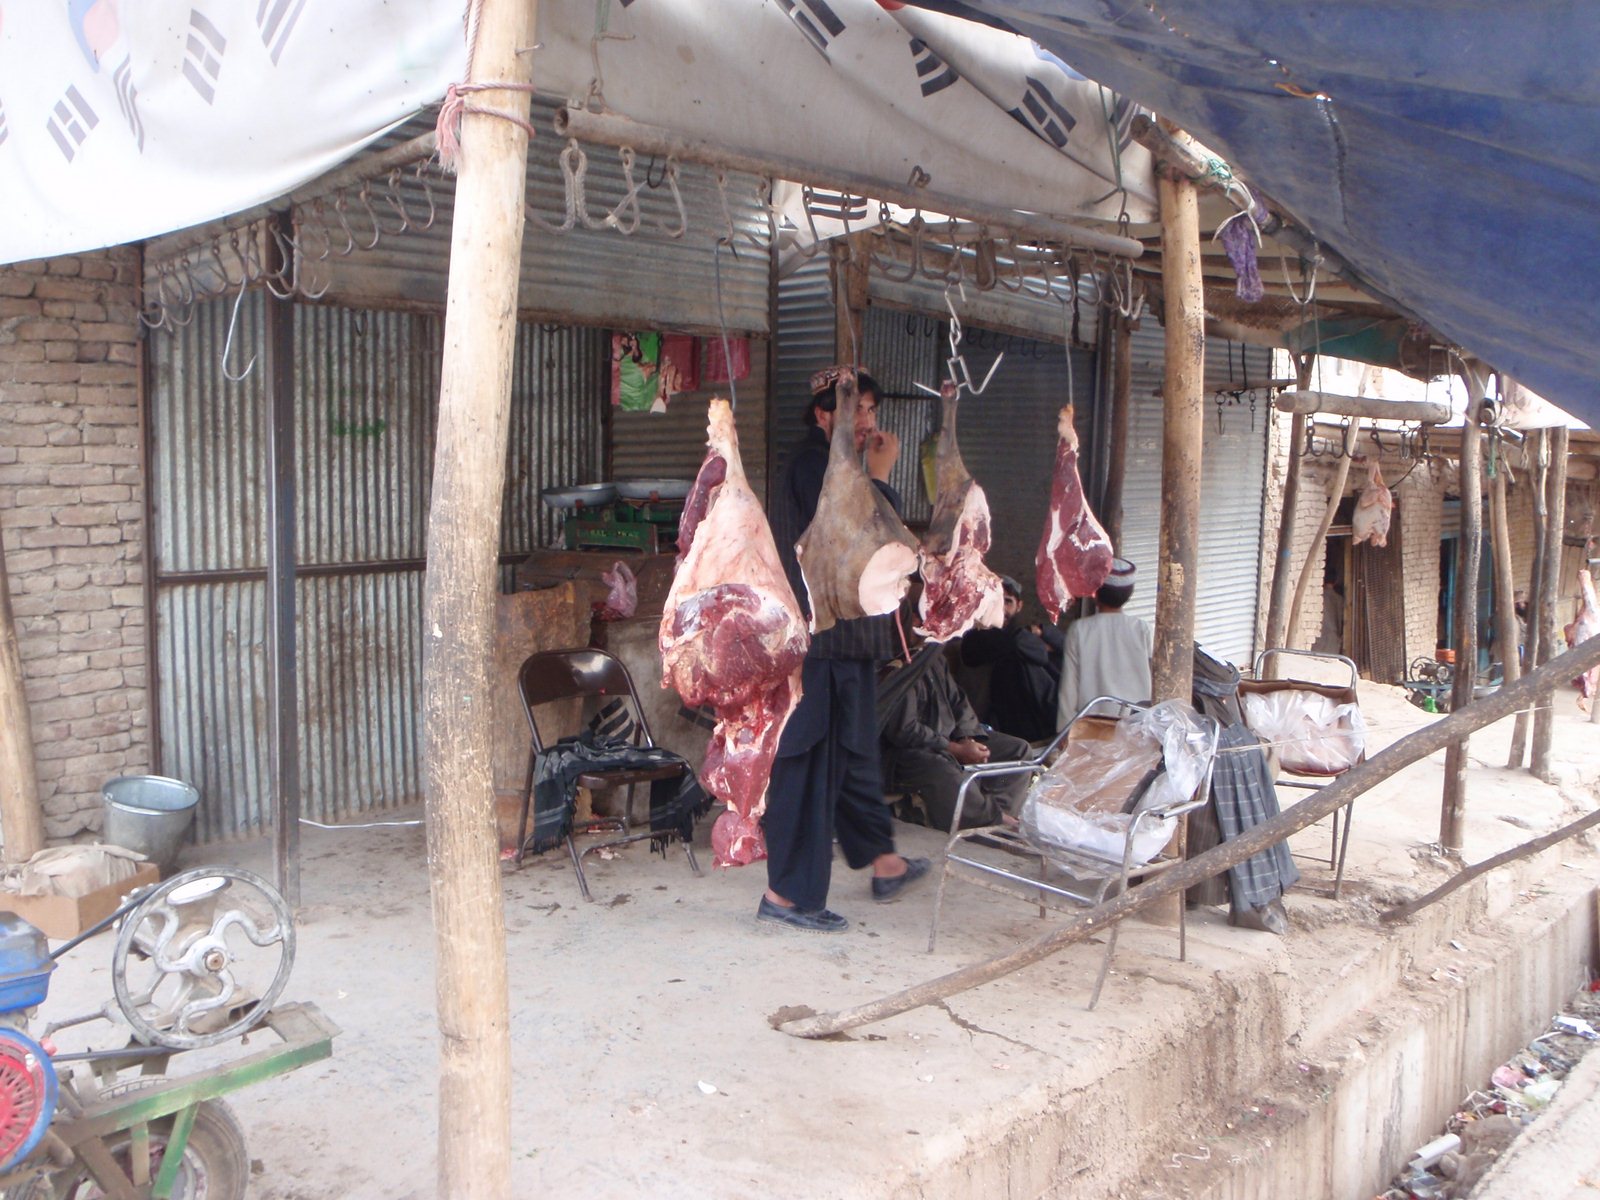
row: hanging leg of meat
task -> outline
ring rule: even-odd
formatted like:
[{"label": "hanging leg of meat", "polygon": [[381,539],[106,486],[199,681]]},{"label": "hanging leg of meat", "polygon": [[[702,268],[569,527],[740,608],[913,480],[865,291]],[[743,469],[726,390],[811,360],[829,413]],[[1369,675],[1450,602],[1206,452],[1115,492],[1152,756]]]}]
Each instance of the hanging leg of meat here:
[{"label": "hanging leg of meat", "polygon": [[822,632],[840,620],[887,614],[896,610],[918,565],[919,544],[862,467],[856,451],[854,429],[859,398],[853,374],[846,373],[837,383],[837,403],[828,464],[814,517],[795,549],[810,602],[812,632]]},{"label": "hanging leg of meat", "polygon": [[1077,464],[1078,442],[1073,423],[1073,405],[1063,406],[1058,421],[1058,440],[1048,520],[1036,556],[1036,588],[1039,599],[1054,620],[1073,598],[1093,595],[1110,575],[1113,551],[1106,533],[1087,505]]},{"label": "hanging leg of meat", "polygon": [[929,532],[923,543],[923,591],[919,605],[921,623],[916,632],[938,643],[959,637],[974,627],[998,627],[1004,620],[1001,580],[982,561],[991,544],[990,515],[984,490],[970,476],[961,457],[956,436],[957,388],[948,381],[941,389],[942,414],[936,461],[935,502]]},{"label": "hanging leg of meat", "polygon": [[759,821],[780,734],[800,696],[800,670],[809,642],[805,621],[783,571],[767,519],[743,472],[730,403],[721,398],[711,400],[707,453],[680,520],[679,558],[658,634],[664,669],[663,687],[674,687],[689,707],[711,706],[718,718],[700,774],[705,787],[729,806],[712,830],[716,865],[743,865],[766,857]]},{"label": "hanging leg of meat", "polygon": [[1369,540],[1376,549],[1386,547],[1394,503],[1391,491],[1384,484],[1378,459],[1375,455],[1369,461],[1369,481],[1358,497],[1352,519],[1353,534],[1352,544],[1358,545]]}]

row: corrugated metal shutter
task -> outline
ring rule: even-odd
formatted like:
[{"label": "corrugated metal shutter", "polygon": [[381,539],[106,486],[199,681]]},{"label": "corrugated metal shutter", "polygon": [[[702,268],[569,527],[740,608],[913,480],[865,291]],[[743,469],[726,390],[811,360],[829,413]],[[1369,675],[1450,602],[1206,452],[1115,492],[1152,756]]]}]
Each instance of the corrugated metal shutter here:
[{"label": "corrugated metal shutter", "polygon": [[802,417],[809,395],[809,378],[813,372],[834,362],[835,315],[827,253],[820,253],[777,282],[776,393],[769,410],[774,469],[780,473],[792,448],[804,432]]},{"label": "corrugated metal shutter", "polygon": [[[1240,347],[1215,338],[1206,340],[1207,409],[1202,457],[1202,484],[1196,636],[1211,653],[1248,667],[1254,651],[1268,432],[1268,414],[1259,410],[1253,418],[1245,408],[1229,407],[1219,421],[1211,397],[1219,389],[1243,385]],[[1122,555],[1142,567],[1141,580],[1128,611],[1153,619],[1160,511],[1164,330],[1150,318],[1133,334],[1130,398],[1133,407],[1126,469]],[[1270,350],[1248,347],[1248,373],[1253,383],[1270,378]],[[1237,379],[1230,381],[1230,357]]]},{"label": "corrugated metal shutter", "polygon": [[[712,395],[729,396],[726,384],[709,389],[675,396],[664,413],[612,411],[612,478],[640,477],[694,479],[705,456],[708,402]],[[741,459],[753,490],[760,496],[765,496],[766,480],[768,402],[766,384],[769,346],[765,340],[751,339],[751,376],[737,382],[736,426],[739,438]]]},{"label": "corrugated metal shutter", "polygon": [[[562,233],[548,227],[565,219],[565,191],[559,159],[567,143],[552,134],[530,142],[527,193],[532,211],[543,221],[529,218],[524,230],[519,311],[521,319],[628,328],[664,328],[707,333],[718,330],[715,248],[731,226],[736,254],[725,248],[719,254],[723,316],[730,332],[769,334],[770,216],[759,177],[729,172],[723,193],[712,170],[687,163],[680,168],[679,189],[687,222],[682,238],[666,233],[683,219],[667,185],[641,188],[639,228],[630,235],[578,225]],[[408,168],[398,178],[404,213],[387,199],[383,179],[375,180],[364,201],[358,193],[337,208],[332,200],[296,206],[295,217],[301,228],[301,275],[305,292],[350,307],[443,311],[447,290],[454,180],[431,171],[426,188]],[[584,187],[589,214],[602,219],[628,192],[617,151],[589,146]],[[377,141],[365,153],[369,158],[432,129],[432,113],[412,119]],[[168,256],[169,239],[154,239],[147,250],[147,285],[156,287],[156,267]],[[538,96],[531,117],[544,135],[560,101]],[[235,260],[224,233],[221,257],[232,273]],[[636,182],[657,166],[649,160],[635,163]],[[212,256],[199,252],[195,261],[209,273]],[[356,246],[344,257],[335,252]]]},{"label": "corrugated metal shutter", "polygon": [[[402,802],[417,795],[423,562],[442,341],[438,317],[299,305],[295,315],[296,406],[297,628],[302,790],[306,815],[332,821]],[[151,335],[151,420],[158,769],[193,781],[203,793],[196,834],[204,842],[247,832],[267,823],[265,607],[265,406],[260,369],[235,384],[219,370],[231,300],[200,305],[192,324]],[[592,330],[520,327],[515,355],[503,546],[522,552],[554,532],[536,499],[541,487],[593,479],[600,468],[600,424],[607,378],[604,335]],[[262,342],[264,305],[260,293],[246,294],[235,339],[248,354]]]},{"label": "corrugated metal shutter", "polygon": [[915,387],[917,383],[936,387],[942,374],[942,356],[946,350],[944,321],[873,305],[866,311],[864,323],[864,362],[885,393],[878,410],[878,426],[898,435],[902,450],[888,481],[901,494],[904,520],[915,529],[923,529],[931,518],[932,508],[923,479],[920,456],[921,442],[934,430],[938,417],[937,402]]}]

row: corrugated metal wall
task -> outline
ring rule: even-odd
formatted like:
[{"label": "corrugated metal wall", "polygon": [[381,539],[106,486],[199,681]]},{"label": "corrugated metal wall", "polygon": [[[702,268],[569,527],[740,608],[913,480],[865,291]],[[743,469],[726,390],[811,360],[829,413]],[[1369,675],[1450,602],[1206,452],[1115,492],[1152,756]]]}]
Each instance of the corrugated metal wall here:
[{"label": "corrugated metal wall", "polygon": [[[680,168],[679,189],[687,222],[681,238],[667,234],[683,220],[666,184],[641,188],[639,227],[626,237],[612,229],[588,229],[580,223],[562,233],[548,227],[565,221],[565,187],[559,162],[566,143],[549,131],[558,102],[536,97],[531,118],[543,135],[530,142],[527,178],[530,208],[540,219],[525,223],[519,307],[522,317],[624,328],[661,328],[708,333],[718,329],[715,247],[732,225],[737,253],[720,250],[722,313],[730,332],[768,334],[769,215],[756,177],[729,172],[725,192],[719,192],[714,170],[687,163]],[[328,204],[297,207],[296,218],[303,225],[304,272],[310,292],[329,285],[325,299],[356,307],[442,308],[446,297],[454,180],[432,176],[431,190],[436,219],[428,229],[419,228],[430,208],[424,186],[407,173],[401,190],[412,225],[404,232],[385,232],[371,250],[358,248],[372,241],[373,229],[399,230],[401,215],[382,198],[347,205],[341,215]],[[617,150],[589,145],[583,187],[590,216],[600,220],[628,193]],[[373,155],[431,129],[431,117],[412,120],[377,142],[368,153]],[[634,164],[636,182],[651,168],[659,184],[662,169],[649,159]],[[346,257],[321,257],[329,247],[343,249],[353,236],[359,247]]]},{"label": "corrugated metal wall", "polygon": [[773,462],[780,473],[792,448],[803,434],[802,415],[809,396],[809,377],[816,370],[834,362],[835,310],[831,292],[828,256],[823,251],[777,282],[775,394],[769,408],[769,434],[774,444]]},{"label": "corrugated metal wall", "polygon": [[[708,400],[714,395],[730,396],[730,389],[725,384],[673,397],[665,413],[612,411],[612,477],[618,479],[634,477],[694,479],[705,455]],[[751,376],[737,382],[735,421],[740,443],[740,456],[752,487],[758,496],[765,497],[768,424],[767,363],[769,347],[765,339],[751,339]]]},{"label": "corrugated metal wall", "polygon": [[[295,315],[296,406],[297,628],[302,790],[305,815],[326,822],[402,802],[417,795],[423,559],[441,352],[438,317],[299,305]],[[159,708],[156,747],[158,769],[193,781],[203,793],[196,836],[208,841],[260,828],[269,818],[265,750],[265,402],[260,368],[237,384],[220,373],[230,300],[201,306],[192,325],[152,335],[150,344],[153,534]],[[537,499],[540,488],[593,480],[602,470],[602,412],[609,376],[603,332],[523,324],[516,343],[502,543],[507,553],[524,553],[554,537],[555,524]],[[260,293],[249,293],[241,306],[235,369],[261,345],[264,307]]]},{"label": "corrugated metal wall", "polygon": [[937,427],[938,403],[915,387],[916,382],[936,387],[942,375],[946,322],[873,304],[866,312],[864,324],[864,362],[885,393],[878,410],[878,427],[895,433],[901,441],[901,452],[888,480],[901,494],[904,520],[915,529],[923,529],[931,518],[931,505],[923,478],[920,459],[920,443]]},{"label": "corrugated metal wall", "polygon": [[[1258,410],[1253,421],[1244,407],[1226,408],[1219,423],[1213,398],[1217,389],[1242,386],[1245,360],[1251,383],[1264,383],[1270,376],[1270,350],[1251,347],[1246,361],[1239,345],[1208,338],[1205,364],[1206,414],[1202,462],[1202,484],[1196,636],[1211,653],[1247,667],[1254,653],[1269,415]],[[1133,406],[1125,481],[1123,544],[1118,551],[1141,567],[1141,580],[1128,610],[1152,619],[1155,607],[1154,569],[1157,561],[1162,458],[1164,331],[1155,320],[1147,317],[1132,337],[1131,402]]]}]

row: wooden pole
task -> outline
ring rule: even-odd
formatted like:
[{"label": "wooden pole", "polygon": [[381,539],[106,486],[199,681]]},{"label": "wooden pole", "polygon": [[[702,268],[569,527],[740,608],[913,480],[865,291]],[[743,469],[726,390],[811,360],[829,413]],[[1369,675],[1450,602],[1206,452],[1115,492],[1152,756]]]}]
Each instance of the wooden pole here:
[{"label": "wooden pole", "polygon": [[1379,920],[1387,923],[1405,919],[1461,887],[1472,879],[1499,867],[1537,853],[1600,824],[1600,809],[1596,809],[1582,818],[1538,838],[1525,842],[1462,870],[1445,883],[1428,893],[1382,913]]},{"label": "wooden pole", "polygon": [[1449,404],[1441,401],[1394,401],[1368,397],[1348,396],[1313,391],[1302,388],[1282,393],[1275,400],[1275,408],[1281,412],[1299,415],[1323,414],[1364,419],[1379,419],[1420,422],[1424,424],[1439,425],[1447,423],[1452,416]]},{"label": "wooden pole", "polygon": [[[1509,535],[1508,504],[1505,461],[1502,449],[1490,490],[1491,514],[1491,540],[1496,616],[1496,649],[1502,665],[1502,686],[1514,683],[1521,675],[1512,573],[1512,557]],[[1516,743],[1514,728],[1509,767],[1520,767],[1523,747]],[[1512,384],[1502,381],[1502,393]]]},{"label": "wooden pole", "polygon": [[[438,1021],[441,1036],[436,1195],[454,1200],[504,1200],[509,1195],[511,1081],[507,965],[489,738],[494,725],[490,673],[500,520],[524,217],[527,134],[517,123],[472,108],[528,116],[529,96],[518,90],[476,92],[461,120],[440,398],[424,586],[423,775],[435,944]],[[538,0],[482,0],[468,70],[472,82],[528,84]]]},{"label": "wooden pole", "polygon": [[7,863],[25,862],[46,844],[42,810],[38,795],[30,709],[25,694],[20,655],[10,596],[3,545],[0,545],[0,829],[4,838],[3,857]]},{"label": "wooden pole", "polygon": [[1310,542],[1298,576],[1288,614],[1284,646],[1293,648],[1297,642],[1304,599],[1314,567],[1319,572],[1326,553],[1326,537],[1333,523],[1343,496],[1359,436],[1356,432],[1344,442],[1324,513]]},{"label": "wooden pole", "polygon": [[[1161,228],[1164,342],[1162,480],[1152,683],[1154,700],[1177,699],[1188,703],[1192,690],[1203,428],[1204,300],[1200,253],[1197,189],[1186,179],[1163,176],[1158,179]],[[1189,139],[1164,121],[1163,126],[1181,145]]]},{"label": "wooden pole", "polygon": [[[1531,490],[1533,507],[1534,547],[1529,588],[1529,614],[1524,651],[1524,662],[1528,670],[1535,668],[1549,657],[1549,650],[1542,643],[1541,616],[1543,585],[1543,561],[1546,518],[1545,493],[1549,459],[1549,430],[1539,430],[1533,436],[1535,440],[1529,443],[1535,465]],[[1518,712],[1514,721],[1508,765],[1513,770],[1522,766],[1531,720],[1528,711]]]},{"label": "wooden pole", "polygon": [[865,351],[864,313],[868,303],[868,259],[865,252],[858,248],[857,236],[834,239],[830,244],[835,300],[835,362],[871,367],[861,361]]},{"label": "wooden pole", "polygon": [[966,967],[875,1001],[834,1012],[773,1021],[782,1032],[801,1038],[823,1038],[929,1004],[1011,973],[1082,941],[1138,910],[1183,891],[1280,842],[1354,800],[1375,785],[1469,733],[1493,723],[1530,702],[1541,687],[1600,664],[1600,637],[1595,637],[1510,686],[1409,734],[1284,812],[1126,892],[1016,950]]},{"label": "wooden pole", "polygon": [[[1290,441],[1274,561],[1264,645],[1263,649],[1287,647],[1289,586],[1292,575],[1293,544],[1302,472],[1302,452],[1308,415],[1294,412],[1291,419]],[[1304,388],[1310,382],[1313,354],[1296,356],[1297,387]],[[1267,662],[1267,669],[1275,673],[1279,656],[1274,656]]]},{"label": "wooden pole", "polygon": [[1127,451],[1131,417],[1131,323],[1125,318],[1118,316],[1113,319],[1111,343],[1112,349],[1111,408],[1108,442],[1107,471],[1102,516],[1108,539],[1113,548],[1120,551],[1123,516]]},{"label": "wooden pole", "polygon": [[[1461,525],[1456,558],[1455,631],[1455,660],[1452,687],[1452,710],[1472,704],[1477,677],[1478,641],[1478,584],[1481,568],[1481,550],[1483,526],[1482,493],[1481,435],[1478,420],[1480,403],[1486,392],[1488,371],[1475,364],[1464,366],[1468,406],[1462,432],[1459,485],[1461,512]],[[1459,853],[1463,847],[1469,743],[1464,737],[1447,747],[1439,843],[1448,852]]]},{"label": "wooden pole", "polygon": [[[1552,654],[1557,643],[1557,623],[1556,608],[1561,596],[1562,581],[1561,574],[1565,525],[1566,470],[1569,440],[1568,431],[1564,426],[1550,430],[1550,464],[1547,478],[1545,550],[1543,566],[1544,576],[1540,610],[1541,640],[1546,657]],[[1547,782],[1551,781],[1550,756],[1552,746],[1556,684],[1552,683],[1535,707],[1532,724],[1530,771],[1535,777]]]}]

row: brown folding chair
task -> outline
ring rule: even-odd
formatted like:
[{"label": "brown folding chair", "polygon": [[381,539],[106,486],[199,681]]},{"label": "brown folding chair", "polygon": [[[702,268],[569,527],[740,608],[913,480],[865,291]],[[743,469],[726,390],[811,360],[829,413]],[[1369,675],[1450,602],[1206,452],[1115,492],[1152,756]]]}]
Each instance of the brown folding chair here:
[{"label": "brown folding chair", "polygon": [[[655,745],[634,685],[624,664],[611,654],[598,649],[581,648],[538,652],[526,659],[519,671],[518,686],[532,740],[522,796],[515,862],[520,864],[527,850],[534,778],[539,756],[547,750],[533,713],[537,705],[573,698],[615,696],[631,707],[631,735],[627,738],[634,745],[653,749]],[[593,793],[628,788],[619,816],[595,819],[567,832],[564,838],[584,900],[592,900],[582,866],[582,856],[596,850],[654,838],[670,839],[677,831],[629,833],[630,816],[636,784],[681,777],[690,771],[689,763],[680,759],[662,765],[633,768],[596,768],[578,776],[576,783]],[[624,836],[586,847],[580,854],[572,836],[609,830],[619,830]],[[689,864],[696,875],[700,874],[691,839],[683,839]]]}]

